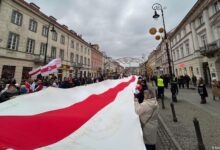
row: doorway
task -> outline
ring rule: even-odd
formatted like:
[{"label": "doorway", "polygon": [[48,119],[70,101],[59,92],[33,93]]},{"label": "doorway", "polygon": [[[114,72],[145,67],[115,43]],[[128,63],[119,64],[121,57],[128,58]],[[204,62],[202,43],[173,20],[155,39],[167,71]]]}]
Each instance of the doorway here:
[{"label": "doorway", "polygon": [[203,62],[203,68],[204,80],[206,85],[211,85],[211,78],[210,71],[209,67],[208,62]]}]

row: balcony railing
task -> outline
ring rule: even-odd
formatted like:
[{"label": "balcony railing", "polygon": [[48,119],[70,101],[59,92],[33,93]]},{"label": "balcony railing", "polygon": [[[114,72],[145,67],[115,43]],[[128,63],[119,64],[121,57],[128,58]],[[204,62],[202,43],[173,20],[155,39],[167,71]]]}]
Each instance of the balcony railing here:
[{"label": "balcony railing", "polygon": [[200,50],[201,54],[207,56],[208,55],[212,55],[216,52],[220,50],[220,39],[212,43],[208,44],[207,43],[204,47],[200,47]]},{"label": "balcony railing", "polygon": [[[35,63],[39,64],[43,64],[44,62],[44,57],[46,56],[42,55],[37,55],[34,60]],[[47,57],[46,59],[46,63],[50,62],[52,59],[51,57]]]},{"label": "balcony railing", "polygon": [[71,64],[73,68],[75,68],[79,69],[83,68],[83,63],[72,62]]}]

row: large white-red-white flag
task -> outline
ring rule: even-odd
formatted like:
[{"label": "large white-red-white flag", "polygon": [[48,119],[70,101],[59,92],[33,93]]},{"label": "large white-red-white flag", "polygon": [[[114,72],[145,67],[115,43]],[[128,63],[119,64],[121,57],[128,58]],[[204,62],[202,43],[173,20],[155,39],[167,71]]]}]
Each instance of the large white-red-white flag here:
[{"label": "large white-red-white flag", "polygon": [[135,86],[136,77],[132,76],[132,77],[116,80],[109,80],[85,86],[82,86],[69,89],[60,89],[51,87],[39,92],[20,96],[6,102],[0,104],[0,149],[14,149],[18,150],[39,149],[74,150],[145,150],[139,119],[135,112],[134,108],[133,95],[132,90]]},{"label": "large white-red-white flag", "polygon": [[35,76],[41,74],[43,76],[48,76],[49,74],[56,73],[58,68],[61,66],[61,59],[59,58],[55,58],[57,59],[54,59],[51,61],[46,65],[45,66],[41,66],[29,72],[30,77],[31,76]]}]

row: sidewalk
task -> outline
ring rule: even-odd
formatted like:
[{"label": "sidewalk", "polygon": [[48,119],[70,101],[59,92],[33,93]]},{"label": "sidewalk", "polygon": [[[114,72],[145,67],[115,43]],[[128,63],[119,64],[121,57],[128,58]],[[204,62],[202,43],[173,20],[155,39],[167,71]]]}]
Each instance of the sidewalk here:
[{"label": "sidewalk", "polygon": [[174,104],[178,121],[178,122],[174,124],[170,107],[171,98],[171,94],[169,89],[165,89],[165,104],[166,110],[160,109],[160,115],[163,120],[170,131],[172,132],[173,136],[182,148],[182,149],[193,150],[198,149],[197,144],[197,140],[195,131],[193,123],[193,118],[195,117],[199,120],[201,132],[202,132],[203,139],[206,149],[212,149],[214,145],[215,147],[220,147],[220,100],[213,101],[211,91],[212,90],[208,89],[209,97],[207,100],[207,104],[200,104],[200,97],[198,94],[197,90],[187,89],[180,89],[178,97],[178,102]]}]

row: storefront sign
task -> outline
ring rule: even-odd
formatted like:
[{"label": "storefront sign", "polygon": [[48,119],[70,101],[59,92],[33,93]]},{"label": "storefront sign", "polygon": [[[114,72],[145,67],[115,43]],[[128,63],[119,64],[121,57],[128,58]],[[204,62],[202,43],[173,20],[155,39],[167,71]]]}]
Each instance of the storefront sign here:
[{"label": "storefront sign", "polygon": [[182,68],[186,67],[185,64],[178,64],[179,69],[180,68]]}]

